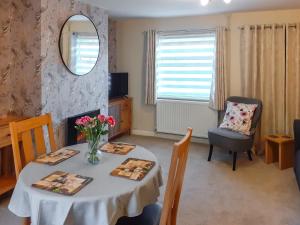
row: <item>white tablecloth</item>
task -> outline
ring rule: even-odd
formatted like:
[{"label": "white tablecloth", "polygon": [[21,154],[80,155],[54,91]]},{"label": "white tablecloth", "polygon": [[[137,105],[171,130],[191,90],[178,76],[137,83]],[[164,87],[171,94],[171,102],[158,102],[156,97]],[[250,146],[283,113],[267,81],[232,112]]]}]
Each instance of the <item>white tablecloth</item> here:
[{"label": "white tablecloth", "polygon": [[[22,171],[20,175],[8,207],[11,212],[20,217],[31,217],[32,225],[61,225],[65,224],[88,225],[114,225],[120,216],[138,216],[146,205],[156,202],[159,195],[159,188],[162,184],[161,170],[157,159],[153,154],[142,147],[138,146],[127,155],[122,155],[103,153],[103,160],[97,165],[91,165],[84,161],[84,154],[87,150],[87,144],[79,144],[68,148],[80,150],[79,154],[55,166],[50,166],[33,162],[28,164]],[[73,196],[66,196],[46,191],[31,187],[32,184],[51,173],[57,170],[74,173],[85,176],[94,177],[93,181]],[[129,157],[151,160],[156,162],[155,167],[146,176],[142,181],[134,181],[123,178],[111,176],[110,172]]]}]

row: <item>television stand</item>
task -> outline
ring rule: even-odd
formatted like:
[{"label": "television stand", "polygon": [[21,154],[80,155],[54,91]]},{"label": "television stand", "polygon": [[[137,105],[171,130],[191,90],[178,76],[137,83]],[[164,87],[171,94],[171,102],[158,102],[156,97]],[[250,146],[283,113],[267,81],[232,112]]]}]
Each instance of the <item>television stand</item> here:
[{"label": "television stand", "polygon": [[111,140],[121,135],[126,133],[129,134],[131,133],[132,110],[132,98],[125,96],[123,97],[109,100],[108,114],[112,116],[116,119],[117,122],[115,127],[111,128],[109,128],[109,132],[108,136],[109,140]]}]

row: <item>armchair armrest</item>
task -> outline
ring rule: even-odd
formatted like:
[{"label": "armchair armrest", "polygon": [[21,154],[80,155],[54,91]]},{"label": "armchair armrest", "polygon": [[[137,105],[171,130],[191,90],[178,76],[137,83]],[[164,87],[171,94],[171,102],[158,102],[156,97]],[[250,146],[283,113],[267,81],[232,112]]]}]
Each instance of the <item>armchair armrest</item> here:
[{"label": "armchair armrest", "polygon": [[294,132],[295,144],[295,148],[296,152],[298,150],[300,150],[300,120],[294,120]]}]

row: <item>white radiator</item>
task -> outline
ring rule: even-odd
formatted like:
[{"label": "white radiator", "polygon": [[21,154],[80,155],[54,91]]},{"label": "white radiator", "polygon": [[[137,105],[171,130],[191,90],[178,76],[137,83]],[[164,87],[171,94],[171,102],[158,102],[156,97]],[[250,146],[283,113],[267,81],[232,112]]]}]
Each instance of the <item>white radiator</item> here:
[{"label": "white radiator", "polygon": [[186,133],[187,127],[193,127],[193,136],[196,137],[207,138],[207,132],[209,128],[216,127],[218,119],[217,112],[212,110],[208,107],[208,103],[200,102],[187,101],[175,100],[158,100],[156,110],[156,126],[157,132],[182,135]]}]

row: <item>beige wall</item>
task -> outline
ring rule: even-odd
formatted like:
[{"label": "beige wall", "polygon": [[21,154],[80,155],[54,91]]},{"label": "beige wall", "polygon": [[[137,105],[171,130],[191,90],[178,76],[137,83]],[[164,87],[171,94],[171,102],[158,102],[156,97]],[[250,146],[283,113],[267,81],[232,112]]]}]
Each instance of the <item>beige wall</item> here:
[{"label": "beige wall", "polygon": [[133,20],[119,21],[117,24],[117,67],[119,72],[129,72],[129,94],[133,99],[133,129],[137,130],[154,131],[155,129],[155,107],[146,105],[144,103],[144,90],[143,63],[144,37],[143,32],[151,27],[160,30],[194,29],[201,28],[211,28],[220,25],[227,25],[228,21],[228,16],[224,15],[219,16],[193,17],[189,17],[173,19],[147,19]]},{"label": "beige wall", "polygon": [[270,11],[245,13],[223,14],[207,16],[201,16],[174,18],[154,19],[139,19],[121,20],[117,22],[117,70],[121,72],[129,72],[129,94],[133,99],[133,129],[147,131],[155,131],[155,106],[148,106],[144,104],[144,80],[143,65],[144,37],[143,32],[148,29],[167,30],[195,29],[204,28],[210,28],[218,26],[229,26],[231,31],[230,56],[231,77],[230,78],[230,95],[240,95],[240,82],[239,29],[240,25],[250,24],[279,23],[300,22],[300,9],[296,10]]}]

